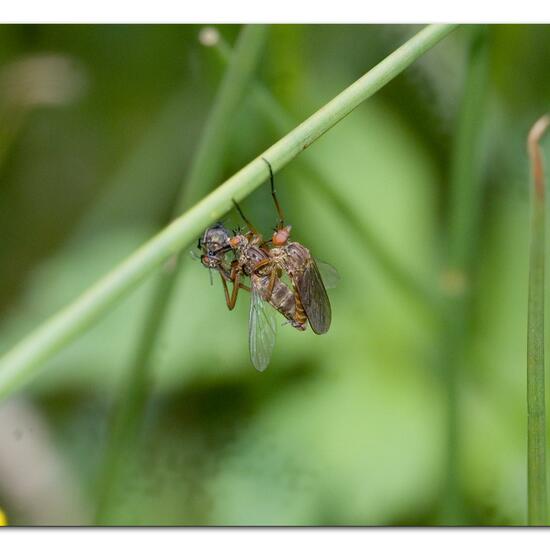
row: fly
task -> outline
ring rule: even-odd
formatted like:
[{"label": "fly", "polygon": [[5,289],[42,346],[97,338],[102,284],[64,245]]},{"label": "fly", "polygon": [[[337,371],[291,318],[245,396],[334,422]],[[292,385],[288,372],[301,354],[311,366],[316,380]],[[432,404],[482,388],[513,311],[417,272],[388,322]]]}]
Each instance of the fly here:
[{"label": "fly", "polygon": [[[233,235],[220,223],[208,228],[198,243],[202,250],[201,261],[205,267],[219,271],[222,282],[227,306],[231,311],[235,306],[239,290],[243,289],[251,292],[249,320],[249,348],[251,360],[255,368],[260,371],[265,370],[269,364],[275,342],[277,326],[276,311],[282,314],[293,327],[302,331],[306,330],[308,321],[315,333],[322,334],[328,331],[331,321],[331,307],[319,269],[322,266],[326,285],[334,286],[338,278],[336,270],[331,266],[315,260],[306,247],[289,239],[291,227],[285,226],[281,208],[276,195],[271,164],[263,158],[269,169],[271,193],[280,219],[271,240],[265,242],[262,236],[248,220],[237,203],[233,201],[248,228],[247,233],[237,232]],[[292,289],[282,281],[283,272],[287,274],[291,282]],[[249,277],[250,288],[242,282]],[[233,285],[230,293],[228,283]]]},{"label": "fly", "polygon": [[[270,256],[274,269],[278,274],[282,271],[287,273],[291,281],[297,300],[297,307],[300,316],[305,315],[313,331],[317,334],[324,334],[329,330],[332,316],[330,302],[326,290],[325,283],[330,288],[337,284],[339,276],[335,268],[330,265],[315,259],[307,248],[299,243],[290,240],[291,225],[285,225],[283,213],[276,194],[272,169],[270,163],[264,158],[269,169],[271,192],[279,218],[276,228],[271,240]],[[319,265],[323,271],[324,277],[320,274]]]}]

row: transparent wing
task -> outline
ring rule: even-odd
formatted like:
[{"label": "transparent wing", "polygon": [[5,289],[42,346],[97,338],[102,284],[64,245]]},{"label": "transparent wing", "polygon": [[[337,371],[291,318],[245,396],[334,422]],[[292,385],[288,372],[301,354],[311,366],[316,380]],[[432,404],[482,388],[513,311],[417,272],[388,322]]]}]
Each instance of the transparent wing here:
[{"label": "transparent wing", "polygon": [[310,264],[295,281],[300,297],[303,306],[312,330],[317,334],[323,334],[327,332],[330,327],[331,321],[331,308],[327,293],[320,273],[315,261],[312,257]]},{"label": "transparent wing", "polygon": [[253,366],[260,372],[265,370],[268,366],[271,358],[276,337],[277,320],[276,317],[277,312],[270,304],[262,299],[257,289],[252,285],[250,312],[249,321],[249,346],[250,356]]},{"label": "transparent wing", "polygon": [[338,272],[335,267],[330,264],[315,258],[316,263],[322,280],[326,289],[336,288],[340,282],[341,278]]}]

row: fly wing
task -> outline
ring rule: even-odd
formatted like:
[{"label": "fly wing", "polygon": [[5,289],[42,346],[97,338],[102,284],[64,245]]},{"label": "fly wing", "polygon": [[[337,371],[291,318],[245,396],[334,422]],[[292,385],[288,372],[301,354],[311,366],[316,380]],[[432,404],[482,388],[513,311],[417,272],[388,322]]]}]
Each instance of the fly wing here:
[{"label": "fly wing", "polygon": [[253,366],[260,372],[265,370],[268,366],[271,358],[276,337],[276,329],[277,325],[276,314],[276,310],[267,302],[262,299],[258,290],[252,282],[251,302],[249,318],[249,346],[250,356]]},{"label": "fly wing", "polygon": [[312,330],[317,334],[323,334],[327,332],[331,323],[331,308],[328,296],[320,273],[315,261],[312,257],[309,265],[300,275],[296,277],[295,282],[300,298]]},{"label": "fly wing", "polygon": [[336,288],[339,283],[341,278],[338,272],[335,267],[328,263],[320,260],[316,257],[315,261],[317,265],[323,284],[324,282],[325,289],[331,289]]}]

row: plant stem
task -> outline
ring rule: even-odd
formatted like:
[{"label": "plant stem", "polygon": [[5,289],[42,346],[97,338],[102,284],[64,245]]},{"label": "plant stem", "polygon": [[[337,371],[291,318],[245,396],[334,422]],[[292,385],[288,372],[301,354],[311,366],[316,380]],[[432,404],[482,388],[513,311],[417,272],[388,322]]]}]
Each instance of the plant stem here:
[{"label": "plant stem", "polygon": [[489,58],[487,28],[482,25],[467,29],[470,33],[467,70],[459,119],[451,163],[450,192],[450,213],[447,262],[442,274],[443,299],[442,306],[441,365],[443,369],[447,398],[447,423],[446,476],[441,519],[445,524],[456,524],[463,521],[463,509],[459,477],[459,454],[460,448],[458,388],[459,382],[459,369],[464,357],[470,302],[470,293],[473,261],[475,256],[479,230],[479,216],[483,190],[481,185],[482,167],[481,157],[484,110],[486,95]]},{"label": "plant stem", "polygon": [[[171,269],[158,274],[137,342],[134,358],[114,413],[99,486],[99,494],[96,518],[97,523],[108,522],[112,493],[121,474],[141,425],[151,386],[152,357],[160,334],[162,330],[179,271],[179,256]],[[183,182],[172,218],[185,208],[191,201],[198,200],[200,193],[205,194],[215,183],[222,165],[230,123],[256,67],[265,41],[267,27],[260,25],[244,26],[237,41],[236,53],[223,78],[196,150],[188,178]]]},{"label": "plant stem", "polygon": [[527,356],[527,413],[528,432],[527,449],[528,459],[527,463],[528,521],[529,525],[548,525],[547,503],[546,450],[545,386],[544,359],[544,273],[545,254],[544,250],[545,236],[545,187],[543,163],[539,142],[550,124],[550,117],[546,114],[534,124],[528,136],[528,150],[530,158],[533,184],[532,197],[528,305]]},{"label": "plant stem", "polygon": [[[394,257],[388,252],[366,220],[361,218],[346,202],[337,188],[327,181],[322,170],[311,156],[304,159],[306,177],[305,182],[311,181],[315,186],[315,191],[323,196],[327,204],[331,205],[341,216],[362,244],[366,253],[377,262],[381,270],[400,288],[424,307],[427,305],[433,308],[438,304],[438,294],[434,291],[434,287],[418,279],[396,261]],[[276,133],[283,134],[297,124],[292,117],[261,82],[255,82],[252,91],[252,97],[257,109],[268,122]],[[214,48],[223,62],[228,63],[234,54],[226,42],[220,40]]]},{"label": "plant stem", "polygon": [[74,340],[148,275],[169,258],[190,244],[205,227],[219,219],[232,208],[232,199],[240,201],[267,179],[267,169],[262,157],[268,158],[274,170],[279,170],[322,135],[454,30],[458,26],[454,24],[437,24],[427,26],[293,130],[286,135],[181,216],[152,238],[69,305],[32,332],[0,359],[0,398],[6,396],[29,379],[45,361]]}]

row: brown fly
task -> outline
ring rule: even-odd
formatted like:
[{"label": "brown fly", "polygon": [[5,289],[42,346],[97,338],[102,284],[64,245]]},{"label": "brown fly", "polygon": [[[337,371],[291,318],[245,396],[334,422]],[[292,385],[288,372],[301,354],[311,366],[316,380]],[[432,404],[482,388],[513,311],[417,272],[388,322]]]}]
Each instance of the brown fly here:
[{"label": "brown fly", "polygon": [[[203,265],[220,273],[228,308],[233,310],[240,289],[251,291],[251,300],[249,322],[249,347],[252,364],[262,372],[268,366],[275,342],[277,322],[275,312],[280,312],[292,326],[299,330],[306,330],[308,320],[315,334],[323,334],[329,330],[331,319],[331,309],[323,280],[332,287],[338,278],[336,270],[331,266],[315,260],[307,248],[300,244],[289,240],[291,226],[285,226],[281,208],[276,195],[272,170],[269,162],[264,159],[269,169],[272,196],[280,219],[271,240],[266,241],[245,216],[238,204],[234,201],[236,207],[249,229],[247,233],[237,232],[232,236],[222,224],[217,224],[207,229],[198,244],[202,251],[201,260]],[[291,282],[292,289],[282,281],[283,272],[287,274]],[[250,288],[242,283],[245,277],[250,278]],[[319,271],[319,265],[323,270],[323,279]],[[233,285],[230,293],[228,283]]]},{"label": "brown fly", "polygon": [[[301,320],[306,316],[313,331],[317,334],[323,334],[327,332],[331,323],[331,306],[325,286],[332,287],[337,283],[339,277],[335,269],[330,265],[315,259],[307,248],[297,242],[290,241],[291,225],[285,225],[283,213],[276,194],[272,169],[270,163],[264,159],[269,169],[271,192],[279,218],[276,228],[271,240],[270,257],[273,271],[279,275],[284,272],[289,276],[296,296],[297,317]],[[324,276],[322,277],[318,267],[321,266]]]},{"label": "brown fly", "polygon": [[[202,250],[201,260],[204,266],[220,273],[227,305],[230,310],[234,309],[240,288],[251,292],[251,299],[249,319],[249,348],[251,360],[255,368],[262,372],[269,364],[275,342],[277,326],[276,310],[283,314],[294,327],[301,328],[295,319],[295,297],[291,289],[279,280],[271,281],[271,262],[269,258],[269,249],[255,230],[244,234],[238,233],[232,237],[223,224],[217,224],[206,230],[198,245]],[[246,286],[241,282],[246,277],[250,278],[251,287]],[[228,283],[232,284],[231,293],[228,288]],[[230,260],[229,255],[233,255],[235,259]]]}]

